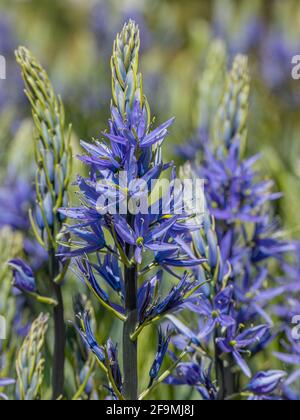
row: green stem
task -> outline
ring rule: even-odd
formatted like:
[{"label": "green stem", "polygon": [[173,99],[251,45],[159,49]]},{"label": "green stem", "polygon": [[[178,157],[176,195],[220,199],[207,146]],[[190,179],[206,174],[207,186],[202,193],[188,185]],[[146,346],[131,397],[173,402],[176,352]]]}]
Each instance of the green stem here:
[{"label": "green stem", "polygon": [[52,396],[53,400],[58,399],[63,394],[64,380],[65,349],[66,336],[65,335],[64,308],[61,286],[53,281],[59,275],[59,264],[54,252],[56,251],[52,250],[49,253],[49,268],[52,284],[53,291],[58,304],[53,308],[54,324],[54,353],[52,383]]},{"label": "green stem", "polygon": [[[228,396],[229,396],[235,393],[235,376],[232,372],[232,365],[231,360],[227,360],[226,367],[224,362],[221,358],[221,352],[215,343],[215,362],[217,382],[219,387],[218,396],[218,400],[226,400]],[[218,336],[218,332],[216,332],[216,337]]]},{"label": "green stem", "polygon": [[226,395],[225,388],[225,377],[223,361],[220,358],[220,352],[218,347],[216,343],[215,344],[215,362],[216,376],[218,387],[218,400],[224,400]]},{"label": "green stem", "polygon": [[79,399],[84,392],[90,378],[93,372],[95,365],[96,361],[93,357],[93,359],[91,362],[90,368],[84,380],[76,393],[73,397],[72,400],[75,401]]},{"label": "green stem", "polygon": [[[137,349],[138,345],[137,340],[134,341],[130,338],[135,331],[138,321],[137,300],[137,284],[138,272],[136,264],[129,267],[125,267],[125,300],[126,318],[123,329],[123,358],[124,380],[124,395],[126,400],[137,400],[138,398]],[[129,260],[132,260],[134,253],[134,248],[128,245],[126,248],[126,254]],[[133,222],[133,218],[129,217],[130,226]]]}]

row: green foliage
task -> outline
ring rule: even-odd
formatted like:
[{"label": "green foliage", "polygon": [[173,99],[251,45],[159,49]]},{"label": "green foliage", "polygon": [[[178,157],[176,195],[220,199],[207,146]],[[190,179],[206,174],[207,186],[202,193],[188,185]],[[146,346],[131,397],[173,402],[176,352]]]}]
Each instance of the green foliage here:
[{"label": "green foliage", "polygon": [[246,125],[248,114],[250,84],[249,79],[248,60],[246,56],[238,55],[234,61],[232,69],[227,79],[225,90],[220,106],[218,110],[215,125],[215,138],[218,144],[224,144],[227,148],[239,138],[244,145],[247,135],[247,129]]},{"label": "green foliage", "polygon": [[224,89],[224,81],[227,68],[227,58],[226,47],[223,41],[219,40],[215,40],[211,44],[209,48],[205,62],[205,67],[198,84],[198,106],[196,107],[195,120],[194,125],[201,130],[201,129],[208,130],[212,127],[212,123],[221,100]]}]

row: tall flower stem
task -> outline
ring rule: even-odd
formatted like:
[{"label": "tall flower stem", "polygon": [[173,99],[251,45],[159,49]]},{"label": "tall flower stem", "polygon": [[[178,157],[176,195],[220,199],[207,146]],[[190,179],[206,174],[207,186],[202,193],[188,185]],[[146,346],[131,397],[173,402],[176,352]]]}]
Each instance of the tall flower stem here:
[{"label": "tall flower stem", "polygon": [[215,332],[215,361],[216,377],[219,388],[218,393],[218,400],[222,400],[225,398],[226,392],[225,377],[224,366],[223,362],[220,358],[220,352],[216,343],[216,339],[219,333]]},{"label": "tall flower stem", "polygon": [[[233,395],[236,392],[235,387],[235,376],[231,370],[231,360],[228,361],[229,365],[226,367],[224,362],[221,358],[221,352],[215,343],[215,361],[216,373],[217,381],[219,385],[218,400],[225,400],[229,396]],[[219,335],[218,331],[215,335],[216,339]]]},{"label": "tall flower stem", "polygon": [[65,333],[64,310],[63,296],[62,293],[61,286],[55,283],[54,280],[59,273],[59,265],[54,250],[49,252],[49,270],[54,294],[58,304],[54,308],[53,314],[54,318],[54,357],[52,379],[52,397],[54,401],[63,394],[64,380],[65,349],[65,344],[66,340]]},{"label": "tall flower stem", "polygon": [[[138,340],[132,340],[131,336],[135,331],[138,319],[137,312],[137,281],[138,273],[137,266],[135,265],[129,268],[125,268],[125,298],[126,320],[124,323],[123,334],[123,358],[124,380],[124,394],[126,399],[131,400],[138,400],[138,380],[137,357]],[[126,248],[126,253],[130,261],[132,259],[134,250],[132,246],[128,245]],[[132,222],[133,217],[129,217],[129,222]]]},{"label": "tall flower stem", "polygon": [[35,158],[37,167],[36,180],[36,208],[34,214],[30,218],[33,230],[39,243],[47,250],[49,257],[49,270],[51,286],[58,305],[54,307],[54,324],[55,328],[53,376],[53,399],[56,399],[62,395],[64,383],[65,337],[64,308],[61,286],[56,282],[60,274],[62,278],[67,266],[63,267],[61,272],[56,254],[58,249],[57,238],[62,229],[62,224],[65,219],[58,213],[58,209],[68,203],[68,190],[72,169],[71,126],[67,131],[66,127],[64,107],[60,97],[56,94],[45,70],[35,58],[30,51],[20,46],[16,52],[16,59],[21,68],[25,86],[25,91],[31,105],[35,129],[34,133],[35,141]]}]

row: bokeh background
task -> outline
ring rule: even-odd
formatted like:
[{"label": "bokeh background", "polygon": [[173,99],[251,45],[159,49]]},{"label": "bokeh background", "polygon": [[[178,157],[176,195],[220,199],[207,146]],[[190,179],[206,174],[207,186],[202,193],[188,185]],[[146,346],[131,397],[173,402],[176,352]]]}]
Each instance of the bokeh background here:
[{"label": "bokeh background", "polygon": [[[160,123],[174,114],[176,123],[166,147],[167,159],[175,159],[179,164],[184,160],[178,150],[190,140],[194,132],[197,119],[197,87],[203,71],[207,51],[212,39],[219,38],[226,42],[230,58],[239,52],[249,55],[251,74],[251,104],[249,122],[249,153],[262,153],[261,170],[266,177],[275,179],[277,188],[284,194],[278,205],[278,213],[289,237],[300,239],[299,209],[300,205],[300,82],[292,79],[292,57],[300,53],[300,2],[296,0],[214,0],[0,0],[0,52],[7,60],[7,80],[0,80],[0,223],[2,239],[7,237],[3,227],[9,225],[16,231],[26,232],[30,227],[21,215],[27,208],[31,200],[30,186],[34,175],[32,127],[30,109],[23,93],[23,86],[14,57],[14,50],[19,44],[28,47],[46,68],[57,91],[62,96],[67,112],[67,120],[73,123],[73,147],[79,150],[79,139],[90,140],[106,128],[111,94],[110,69],[109,63],[113,40],[125,21],[131,17],[139,23],[141,34],[141,69],[143,73],[145,90],[153,112]],[[114,337],[118,336],[118,325],[113,326],[100,310],[99,335],[105,335],[112,328]],[[80,290],[78,282],[71,278],[68,286],[68,317],[73,318],[72,301],[75,292]],[[155,350],[155,340],[143,344],[148,350],[150,366]],[[166,387],[157,395],[157,399],[177,397]],[[193,398],[182,390],[174,390],[182,397]],[[14,212],[21,218],[11,226]],[[80,172],[84,170],[79,164],[75,170]],[[22,327],[26,327],[23,315]]]}]

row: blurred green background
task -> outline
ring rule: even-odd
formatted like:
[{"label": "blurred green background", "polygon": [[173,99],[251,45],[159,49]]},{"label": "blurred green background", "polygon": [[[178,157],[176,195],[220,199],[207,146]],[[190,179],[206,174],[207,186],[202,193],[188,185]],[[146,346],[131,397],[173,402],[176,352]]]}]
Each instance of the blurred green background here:
[{"label": "blurred green background", "polygon": [[[300,82],[292,79],[292,57],[300,53],[300,2],[296,0],[251,0],[124,0],[0,0],[0,52],[7,60],[7,80],[0,82],[0,176],[3,183],[13,166],[22,178],[31,179],[34,169],[33,164],[30,108],[26,102],[22,83],[14,57],[14,50],[19,44],[28,47],[46,68],[57,91],[62,96],[67,112],[67,120],[73,123],[74,148],[79,150],[79,139],[88,140],[99,136],[100,131],[106,128],[110,102],[110,56],[115,36],[129,17],[136,20],[140,27],[142,43],[141,48],[141,66],[145,88],[153,112],[159,123],[172,116],[176,116],[176,123],[165,147],[166,159],[175,159],[180,165],[183,161],[176,148],[185,144],[193,136],[197,118],[197,90],[204,66],[207,51],[212,39],[221,38],[226,44],[231,59],[237,52],[249,55],[252,82],[248,148],[250,153],[262,153],[261,168],[263,174],[276,180],[276,188],[283,192],[284,196],[278,205],[278,212],[289,235],[299,239],[300,233],[299,213],[300,203],[299,185],[300,171]],[[182,397],[190,399],[189,390],[179,390],[173,391],[165,387],[156,395],[156,399],[177,397],[169,393],[176,392]],[[78,281],[70,281],[68,288],[68,316],[72,317],[72,297],[79,288]],[[155,349],[155,341],[146,339],[141,347],[141,353],[147,346],[150,367]],[[111,326],[106,315],[104,322],[99,322],[99,336],[106,336]],[[119,327],[118,323],[113,326],[113,338],[118,338]],[[104,318],[102,309],[97,318]],[[84,171],[79,164],[76,171]]]}]

